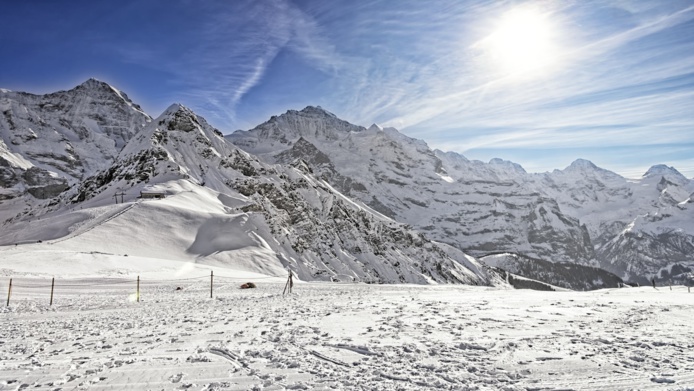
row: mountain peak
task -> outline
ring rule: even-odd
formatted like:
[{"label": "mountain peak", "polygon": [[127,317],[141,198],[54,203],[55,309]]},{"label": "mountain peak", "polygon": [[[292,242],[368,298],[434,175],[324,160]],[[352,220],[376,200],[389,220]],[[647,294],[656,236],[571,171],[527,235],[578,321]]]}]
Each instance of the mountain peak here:
[{"label": "mountain peak", "polygon": [[168,113],[172,114],[181,111],[189,113],[192,113],[192,111],[183,105],[179,103],[173,103],[165,110],[163,114],[167,114]]},{"label": "mountain peak", "polygon": [[598,168],[595,164],[588,160],[579,158],[580,159],[577,159],[573,162],[571,164],[567,169],[572,171],[579,170],[585,170],[589,169],[594,170]]},{"label": "mountain peak", "polygon": [[113,100],[118,101],[122,100],[126,104],[138,112],[146,116],[148,120],[152,118],[149,115],[145,113],[139,105],[131,101],[126,94],[107,83],[94,78],[89,78],[89,79],[77,86],[71,90],[67,91],[68,94],[74,94],[88,96],[92,98],[99,99]]},{"label": "mountain peak", "polygon": [[621,183],[625,179],[621,176],[611,171],[599,167],[590,161],[585,159],[577,159],[564,170],[555,170],[555,172],[559,172],[564,174],[568,174],[584,176],[592,178],[599,178],[600,181],[616,181]]},{"label": "mountain peak", "polygon": [[179,103],[174,103],[167,108],[156,120],[157,125],[162,125],[166,124],[169,130],[182,130],[188,132],[200,127],[204,119],[199,118],[192,110]]},{"label": "mountain peak", "polygon": [[685,182],[689,180],[686,177],[673,167],[662,164],[657,164],[659,165],[654,165],[648,169],[648,170],[643,176],[643,178],[647,178],[661,176],[665,176],[676,179],[677,179]]},{"label": "mountain peak", "polygon": [[383,129],[382,127],[374,123],[367,129],[370,131],[376,131],[374,132],[382,131]]},{"label": "mountain peak", "polygon": [[81,89],[93,89],[97,90],[102,89],[110,89],[114,88],[107,83],[94,78],[89,78],[89,79],[77,86],[76,88]]},{"label": "mountain peak", "polygon": [[[307,106],[302,111],[290,110],[278,116],[272,116],[269,120],[245,133],[234,133],[232,140],[242,137],[263,140],[275,139],[287,147],[301,136],[312,143],[318,140],[337,140],[352,132],[363,132],[365,128],[347,122],[318,106]],[[254,153],[265,153],[258,150]],[[257,141],[252,142],[257,145]]]},{"label": "mountain peak", "polygon": [[468,159],[463,155],[457,152],[451,151],[443,151],[439,149],[435,149],[434,152],[436,156],[440,158],[444,157],[453,161],[458,161],[469,162],[469,159]]},{"label": "mountain peak", "polygon": [[515,163],[511,161],[505,160],[498,158],[494,158],[489,161],[489,165],[500,167],[506,167],[511,169],[520,173],[527,173],[523,167],[517,163]]},{"label": "mountain peak", "polygon": [[98,96],[103,97],[116,98],[120,97],[129,102],[130,102],[126,95],[122,93],[107,83],[94,78],[89,78],[89,79],[68,91],[68,93],[75,93],[94,97]]},{"label": "mountain peak", "polygon": [[334,114],[324,109],[320,106],[307,106],[303,110],[299,111],[304,114],[316,115],[323,116],[336,117]]}]

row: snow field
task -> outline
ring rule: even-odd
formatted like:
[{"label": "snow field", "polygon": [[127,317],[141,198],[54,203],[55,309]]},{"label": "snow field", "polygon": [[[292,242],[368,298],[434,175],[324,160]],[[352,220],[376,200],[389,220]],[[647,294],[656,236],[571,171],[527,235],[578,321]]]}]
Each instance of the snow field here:
[{"label": "snow field", "polygon": [[[543,292],[446,285],[435,286],[296,283],[293,295],[282,296],[283,281],[256,280],[259,289],[239,290],[242,279],[220,278],[210,300],[208,279],[143,284],[140,304],[132,300],[133,287],[71,286],[48,307],[48,292],[34,292],[14,300],[0,312],[0,389],[135,389],[260,390],[313,389],[410,390],[432,389],[523,390],[581,389],[620,390],[632,389],[677,390],[694,389],[694,332],[691,319],[694,297],[685,287],[612,289],[588,292]],[[28,285],[32,279],[19,278],[18,285]],[[45,284],[46,279],[32,280],[35,285]],[[6,277],[0,288],[6,291]]]}]

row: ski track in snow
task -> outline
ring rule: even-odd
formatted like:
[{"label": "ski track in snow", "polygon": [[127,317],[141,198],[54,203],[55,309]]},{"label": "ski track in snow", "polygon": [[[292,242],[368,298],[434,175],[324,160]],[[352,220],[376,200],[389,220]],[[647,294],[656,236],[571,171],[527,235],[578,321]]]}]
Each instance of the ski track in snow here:
[{"label": "ski track in snow", "polygon": [[[9,307],[0,309],[0,390],[41,389],[60,390],[105,389],[288,390],[315,389],[398,390],[440,389],[447,390],[624,390],[628,389],[694,390],[694,327],[691,320],[694,296],[681,286],[671,291],[648,288],[631,288],[581,292],[543,292],[460,286],[392,286],[298,283],[292,295],[282,296],[283,283],[259,283],[259,289],[239,290],[236,283],[216,285],[213,299],[209,299],[209,285],[199,282],[143,286],[140,303],[133,302],[133,288],[65,287],[57,293],[53,307],[48,307],[48,292],[25,294],[18,287]],[[8,290],[3,279],[0,289]]]}]

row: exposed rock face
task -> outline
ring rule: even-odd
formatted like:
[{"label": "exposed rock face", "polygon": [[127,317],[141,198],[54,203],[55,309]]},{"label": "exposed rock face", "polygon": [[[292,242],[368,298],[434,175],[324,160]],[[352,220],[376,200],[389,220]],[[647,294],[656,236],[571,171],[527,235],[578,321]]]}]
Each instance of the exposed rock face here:
[{"label": "exposed rock face", "polygon": [[41,169],[37,167],[33,167],[23,172],[22,177],[28,187],[27,191],[36,198],[42,199],[46,199],[54,197],[68,189],[67,179],[53,177],[50,172]]},{"label": "exposed rock face", "polygon": [[326,180],[342,193],[351,196],[355,192],[364,192],[367,190],[364,185],[340,174],[335,168],[329,157],[316,148],[316,147],[301,136],[293,145],[290,149],[284,151],[275,156],[275,161],[279,163],[290,164],[297,160],[301,160],[310,168],[310,172],[314,174],[318,177]]},{"label": "exposed rock face", "polygon": [[500,268],[511,273],[536,280],[543,281],[555,286],[576,290],[587,290],[620,287],[624,282],[617,276],[600,268],[580,265],[573,263],[553,263],[538,259],[532,259],[518,254],[502,253],[484,257],[480,260],[491,266]]},{"label": "exposed rock face", "polygon": [[0,187],[7,188],[14,187],[19,181],[19,179],[13,168],[10,164],[10,162],[0,156]]},{"label": "exposed rock face", "polygon": [[694,261],[692,257],[694,250],[694,236],[691,229],[687,230],[682,227],[690,227],[694,219],[694,211],[690,202],[638,217],[621,232],[612,239],[600,244],[598,255],[608,263],[607,268],[619,275],[626,276],[631,280],[644,284],[649,282],[654,277],[659,280],[665,280],[675,283],[694,284]]},{"label": "exposed rock face", "polygon": [[263,214],[271,231],[279,235],[281,244],[290,246],[292,252],[305,259],[320,259],[319,263],[303,263],[300,275],[305,277],[308,273],[311,279],[345,279],[379,283],[426,283],[430,281],[476,284],[488,284],[491,277],[479,278],[469,272],[466,265],[480,271],[486,270],[460,253],[452,258],[444,249],[403,225],[384,220],[364,210],[355,209],[353,204],[335,193],[326,185],[293,172],[285,172],[286,179],[281,183],[269,183],[260,178],[238,179],[230,185],[255,202],[248,210]]}]

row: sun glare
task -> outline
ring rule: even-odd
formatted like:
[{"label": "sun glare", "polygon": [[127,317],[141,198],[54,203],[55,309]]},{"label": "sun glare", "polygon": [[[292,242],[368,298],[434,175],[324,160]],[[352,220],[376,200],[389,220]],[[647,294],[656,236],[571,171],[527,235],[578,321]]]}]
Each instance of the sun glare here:
[{"label": "sun glare", "polygon": [[494,32],[477,44],[489,57],[491,63],[506,75],[519,76],[527,76],[538,71],[547,71],[555,62],[557,53],[553,43],[555,33],[551,23],[548,19],[548,15],[534,8],[519,8],[506,13],[499,21]]}]

